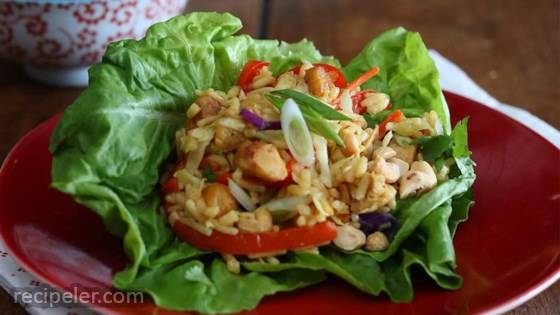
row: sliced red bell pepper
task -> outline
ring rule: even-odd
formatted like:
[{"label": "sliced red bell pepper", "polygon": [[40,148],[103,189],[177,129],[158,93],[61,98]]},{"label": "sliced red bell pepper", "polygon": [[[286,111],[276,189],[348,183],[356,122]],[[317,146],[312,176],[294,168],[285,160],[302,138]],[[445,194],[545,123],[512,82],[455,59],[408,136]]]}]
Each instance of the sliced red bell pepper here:
[{"label": "sliced red bell pepper", "polygon": [[270,65],[270,62],[255,60],[249,60],[245,65],[238,79],[237,84],[246,92],[251,91],[250,85],[255,77],[259,74],[260,70],[264,67]]},{"label": "sliced red bell pepper", "polygon": [[361,102],[366,98],[366,94],[374,92],[373,90],[367,89],[369,90],[364,90],[357,93],[352,96],[351,95],[352,104],[352,108],[354,113],[363,114],[367,111],[366,107],[361,105]]},{"label": "sliced red bell pepper", "polygon": [[405,119],[406,118],[403,113],[403,112],[399,110],[395,110],[386,117],[379,125],[379,136],[382,137],[387,131],[386,127],[388,123],[393,122],[399,122]]},{"label": "sliced red bell pepper", "polygon": [[273,183],[272,182],[272,186],[277,187],[284,187],[289,185],[293,183],[293,169],[294,165],[298,162],[296,160],[292,158],[286,162],[286,166],[288,174],[288,175],[284,180]]},{"label": "sliced red bell pepper", "polygon": [[165,192],[178,192],[179,190],[179,186],[177,178],[173,176],[175,172],[185,167],[185,162],[184,160],[180,160],[176,165],[173,170],[169,177],[165,183],[163,183],[162,187]]},{"label": "sliced red bell pepper", "polygon": [[177,220],[173,226],[173,230],[181,239],[198,248],[225,254],[242,255],[264,253],[303,248],[320,245],[335,239],[337,235],[336,227],[334,223],[327,221],[312,226],[294,227],[290,227],[275,231],[260,233],[247,233],[241,232],[235,235],[227,234],[214,230],[210,236],[205,235],[199,232],[187,225]]},{"label": "sliced red bell pepper", "polygon": [[232,174],[229,172],[224,172],[220,174],[219,174],[216,179],[216,182],[219,183],[226,185],[228,184],[228,179],[232,178]]},{"label": "sliced red bell pepper", "polygon": [[[360,103],[366,98],[366,97],[368,93],[374,93],[375,91],[370,89],[366,89],[359,92],[351,96],[353,108],[353,113],[364,114],[367,110],[367,108]],[[383,109],[385,110],[390,109],[392,106],[391,102]]]},{"label": "sliced red bell pepper", "polygon": [[177,178],[173,176],[169,176],[171,177],[163,184],[163,188],[165,192],[178,192],[179,190],[179,186]]}]

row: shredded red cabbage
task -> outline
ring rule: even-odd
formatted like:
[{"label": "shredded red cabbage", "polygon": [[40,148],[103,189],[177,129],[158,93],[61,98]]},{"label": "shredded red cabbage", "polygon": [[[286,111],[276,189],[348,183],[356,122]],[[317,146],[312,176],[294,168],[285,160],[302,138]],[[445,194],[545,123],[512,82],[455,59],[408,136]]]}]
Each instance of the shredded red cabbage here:
[{"label": "shredded red cabbage", "polygon": [[240,111],[240,114],[245,120],[253,125],[259,130],[281,129],[281,122],[279,121],[268,121],[264,119],[258,115],[249,110],[245,108]]},{"label": "shredded red cabbage", "polygon": [[395,233],[399,227],[399,223],[395,217],[388,213],[371,212],[369,213],[360,214],[359,217],[360,228],[365,234],[370,234],[376,231],[380,231],[386,234],[390,239]]}]

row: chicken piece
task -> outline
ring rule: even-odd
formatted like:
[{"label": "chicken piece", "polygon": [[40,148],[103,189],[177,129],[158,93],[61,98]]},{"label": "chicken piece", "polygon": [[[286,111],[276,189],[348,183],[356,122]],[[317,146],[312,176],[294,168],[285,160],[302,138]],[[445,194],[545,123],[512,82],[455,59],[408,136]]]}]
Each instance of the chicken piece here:
[{"label": "chicken piece", "polygon": [[197,122],[201,119],[214,115],[218,114],[221,108],[219,101],[212,97],[207,95],[198,97],[195,103],[200,107],[200,111],[195,116],[188,120],[187,125],[187,129],[191,129],[195,127]]},{"label": "chicken piece", "polygon": [[305,82],[307,83],[310,93],[317,97],[321,97],[328,93],[330,84],[332,84],[332,80],[326,71],[321,67],[314,67],[310,69],[305,73]]},{"label": "chicken piece", "polygon": [[228,152],[238,147],[244,139],[243,134],[239,131],[220,125],[216,125],[215,132],[214,142],[215,146],[224,152]]},{"label": "chicken piece", "polygon": [[218,183],[212,183],[207,186],[202,192],[202,196],[208,208],[209,207],[217,207],[218,211],[213,217],[219,217],[236,208],[237,206],[237,202],[232,195],[226,185]]},{"label": "chicken piece", "polygon": [[218,100],[210,96],[206,95],[204,96],[200,96],[195,102],[199,105],[201,109],[201,113],[203,117],[207,117],[209,116],[218,114],[219,110],[221,109],[221,105]]},{"label": "chicken piece", "polygon": [[259,141],[247,141],[240,146],[235,157],[235,163],[243,172],[245,174],[259,178],[269,182],[275,182],[283,180],[289,175],[284,161],[280,155],[278,150],[274,145]]},{"label": "chicken piece", "polygon": [[395,157],[409,164],[410,164],[414,161],[416,154],[417,150],[417,146],[415,145],[405,145],[401,146],[394,142],[391,142],[389,146],[391,148],[396,152],[396,156]]}]

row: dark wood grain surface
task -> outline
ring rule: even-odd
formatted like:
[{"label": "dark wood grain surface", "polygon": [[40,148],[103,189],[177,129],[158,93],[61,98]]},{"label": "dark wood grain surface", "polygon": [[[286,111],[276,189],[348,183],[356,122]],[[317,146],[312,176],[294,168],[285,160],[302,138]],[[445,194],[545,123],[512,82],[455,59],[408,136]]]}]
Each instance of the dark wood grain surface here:
[{"label": "dark wood grain surface", "polygon": [[[399,1],[271,0],[265,6],[262,0],[241,1],[213,0],[191,0],[188,11],[218,11],[229,12],[242,18],[245,26],[242,31],[251,35],[293,41],[306,37],[314,42],[323,53],[337,56],[344,63],[348,62],[363,46],[367,41],[383,30],[399,25],[420,32],[429,47],[435,49],[459,65],[478,83],[492,95],[504,102],[525,108],[554,126],[560,129],[560,78],[560,0],[510,1],[491,1],[403,0]],[[35,83],[26,78],[18,65],[0,59],[0,161],[4,159],[10,148],[29,130],[56,113],[61,111],[79,95],[81,89],[55,88]],[[530,301],[506,314],[513,315],[560,314],[560,282],[556,284]],[[0,289],[0,314],[25,314],[24,310],[13,302],[8,294]]]}]

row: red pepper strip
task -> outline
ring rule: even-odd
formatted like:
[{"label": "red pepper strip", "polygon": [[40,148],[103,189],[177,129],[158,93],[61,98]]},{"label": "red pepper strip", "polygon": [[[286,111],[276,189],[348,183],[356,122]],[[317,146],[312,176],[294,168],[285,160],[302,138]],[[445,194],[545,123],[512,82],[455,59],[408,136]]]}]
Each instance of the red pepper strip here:
[{"label": "red pepper strip", "polygon": [[387,131],[386,127],[388,123],[393,122],[399,122],[405,119],[405,117],[401,110],[396,110],[391,113],[380,123],[379,128],[379,135],[380,137],[384,136]]},{"label": "red pepper strip", "polygon": [[351,95],[352,104],[352,108],[354,113],[363,114],[365,113],[367,109],[366,107],[361,105],[361,102],[366,98],[366,94],[369,93],[376,92],[374,91],[369,89],[358,92],[352,96]]},{"label": "red pepper strip", "polygon": [[163,185],[163,190],[166,192],[177,192],[179,191],[179,187],[177,178],[173,176],[171,176]]},{"label": "red pepper strip", "polygon": [[225,234],[213,229],[211,236],[204,235],[180,221],[176,221],[173,226],[173,229],[178,236],[185,241],[198,248],[220,253],[227,254],[242,255],[264,253],[303,248],[320,245],[335,239],[337,235],[336,227],[334,223],[329,221],[322,222],[312,226],[294,227],[290,227],[275,231],[259,233],[249,233],[241,232],[235,235]]},{"label": "red pepper strip", "polygon": [[[352,96],[351,96],[353,108],[353,113],[364,114],[367,110],[367,108],[360,103],[366,98],[366,94],[369,93],[375,92],[376,91],[372,90],[367,89],[369,90],[364,90],[359,92]],[[391,109],[393,104],[389,103],[384,109],[385,110]]]},{"label": "red pepper strip", "polygon": [[360,86],[368,80],[370,79],[379,73],[380,69],[379,67],[373,67],[373,68],[364,73],[349,84],[346,88],[349,90],[353,90]]},{"label": "red pepper strip", "polygon": [[[341,88],[345,88],[347,84],[345,77],[339,69],[331,65],[318,63],[319,64],[313,64],[314,67],[320,67],[324,69],[331,78],[335,86]],[[299,74],[301,70],[302,65],[298,65],[290,70],[288,70],[294,72],[294,74]]]},{"label": "red pepper strip", "polygon": [[264,67],[270,65],[270,62],[261,61],[255,60],[249,60],[245,65],[238,79],[237,83],[243,90],[243,91],[247,92],[251,90],[250,85],[255,77],[259,74],[260,70]]},{"label": "red pepper strip", "polygon": [[185,161],[181,159],[176,165],[166,182],[162,185],[163,190],[166,192],[178,192],[179,190],[179,186],[177,178],[174,175],[175,172],[185,167]]},{"label": "red pepper strip", "polygon": [[292,72],[297,75],[299,75],[299,74],[301,70],[302,65],[300,65],[302,64],[298,65],[289,70],[288,72]]},{"label": "red pepper strip", "polygon": [[226,185],[228,184],[228,178],[229,180],[232,176],[232,174],[228,172],[224,172],[220,174],[219,174],[216,180],[217,183],[220,183]]},{"label": "red pepper strip", "polygon": [[293,183],[293,169],[294,165],[298,162],[294,159],[290,159],[286,164],[286,167],[288,172],[288,176],[283,180],[273,183],[272,182],[272,186],[277,187],[284,187],[289,185]]}]

